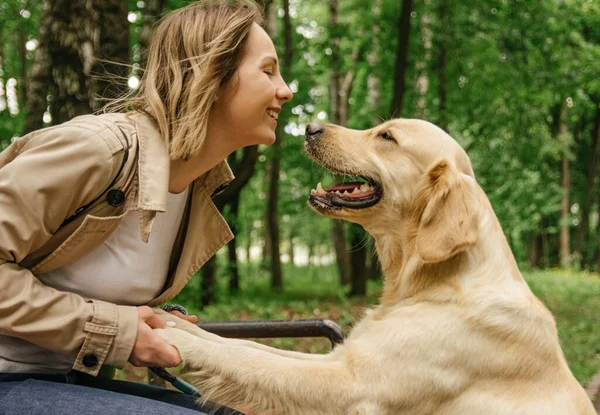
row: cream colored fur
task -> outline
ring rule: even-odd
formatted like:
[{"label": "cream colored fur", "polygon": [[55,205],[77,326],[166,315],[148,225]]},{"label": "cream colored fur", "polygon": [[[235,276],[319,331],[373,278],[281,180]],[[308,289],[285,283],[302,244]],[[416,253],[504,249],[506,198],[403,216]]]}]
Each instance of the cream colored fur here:
[{"label": "cream colored fur", "polygon": [[[283,351],[248,341],[220,338],[172,316],[164,316],[176,321],[178,327],[156,331],[179,349],[189,378],[208,399],[231,405],[252,404],[264,411],[274,410],[279,415],[400,415],[596,415],[590,401],[569,370],[560,347],[553,317],[531,292],[518,269],[492,207],[476,181],[467,155],[449,135],[423,120],[392,120],[368,131],[356,131],[326,124],[324,134],[307,145],[307,152],[319,163],[334,171],[368,176],[383,186],[383,199],[375,206],[361,210],[331,210],[315,208],[322,215],[358,222],[374,237],[386,281],[380,303],[357,324],[344,343],[325,356]],[[396,141],[389,141],[377,135],[385,131]]]}]

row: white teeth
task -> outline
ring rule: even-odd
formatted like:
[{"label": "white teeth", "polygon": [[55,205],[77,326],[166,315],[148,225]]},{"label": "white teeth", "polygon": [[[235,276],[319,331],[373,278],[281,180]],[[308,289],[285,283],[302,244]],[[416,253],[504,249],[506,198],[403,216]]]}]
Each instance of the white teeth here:
[{"label": "white teeth", "polygon": [[318,184],[315,193],[321,195],[326,194],[326,193],[322,186],[320,182]]},{"label": "white teeth", "polygon": [[[360,193],[371,192],[375,190],[369,183],[364,183],[359,187],[355,187],[352,191],[348,190],[338,190],[331,192],[341,196]],[[320,196],[326,195],[327,193],[323,188],[321,183],[319,182],[317,185],[316,189],[311,189],[310,194]]]},{"label": "white teeth", "polygon": [[276,120],[278,119],[278,113],[272,110],[267,110],[267,114]]}]

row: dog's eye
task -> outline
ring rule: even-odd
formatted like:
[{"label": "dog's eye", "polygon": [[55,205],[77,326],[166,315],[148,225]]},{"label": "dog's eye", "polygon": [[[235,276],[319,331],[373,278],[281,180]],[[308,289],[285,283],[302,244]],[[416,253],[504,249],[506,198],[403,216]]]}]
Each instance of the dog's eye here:
[{"label": "dog's eye", "polygon": [[386,131],[379,133],[378,136],[383,139],[386,140],[395,142],[396,141],[393,136]]}]

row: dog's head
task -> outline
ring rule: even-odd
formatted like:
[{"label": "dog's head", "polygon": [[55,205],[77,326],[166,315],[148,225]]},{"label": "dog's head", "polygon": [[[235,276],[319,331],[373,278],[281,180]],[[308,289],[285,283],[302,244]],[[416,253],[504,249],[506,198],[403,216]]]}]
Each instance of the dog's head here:
[{"label": "dog's head", "polygon": [[477,187],[469,158],[457,142],[442,130],[430,123],[421,120],[393,119],[369,130],[357,131],[330,124],[311,124],[307,127],[305,147],[307,153],[317,162],[334,173],[362,177],[364,181],[340,184],[324,190],[320,185],[310,193],[309,205],[320,214],[361,224],[372,234],[399,232],[415,241],[418,253],[424,262],[439,262],[452,256],[477,240],[478,206]]}]

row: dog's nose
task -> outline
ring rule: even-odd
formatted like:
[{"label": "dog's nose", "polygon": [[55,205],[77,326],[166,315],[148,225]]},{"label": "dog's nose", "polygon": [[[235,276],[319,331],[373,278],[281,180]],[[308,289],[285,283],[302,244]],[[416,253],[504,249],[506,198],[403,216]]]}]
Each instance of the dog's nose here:
[{"label": "dog's nose", "polygon": [[305,131],[305,135],[307,140],[312,140],[316,139],[323,133],[324,129],[324,128],[321,124],[315,123],[310,123],[312,124],[308,124]]}]

